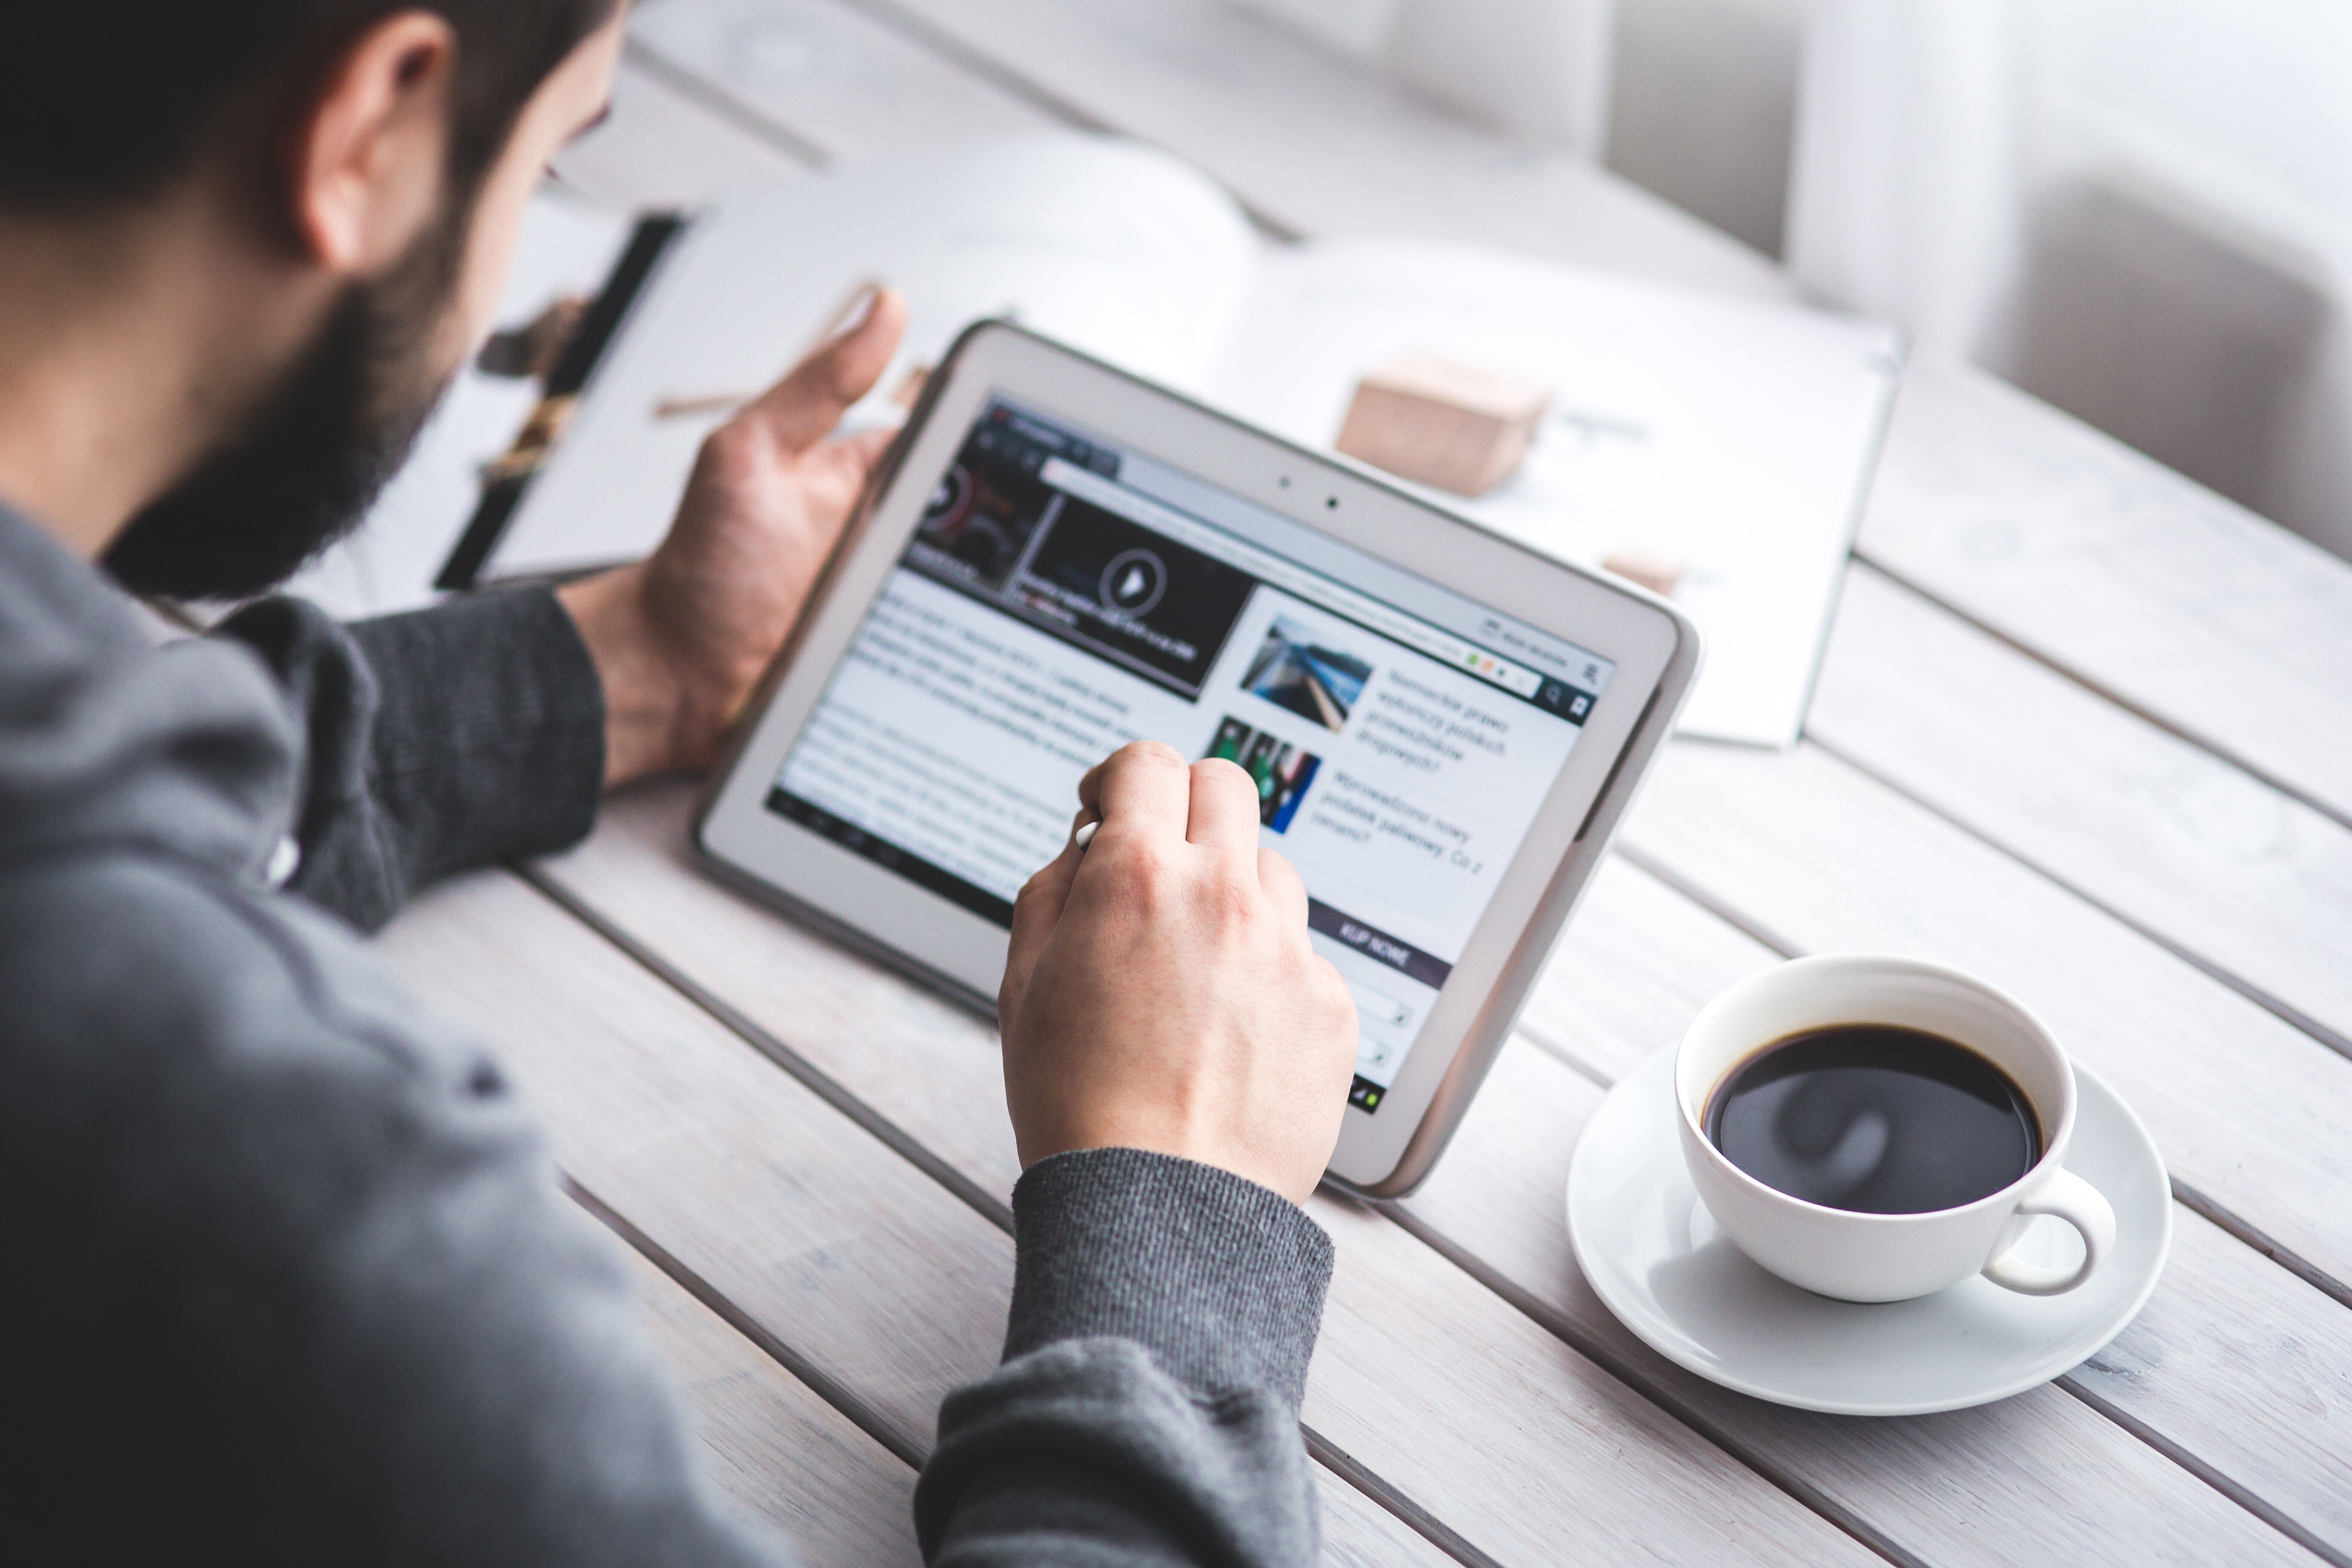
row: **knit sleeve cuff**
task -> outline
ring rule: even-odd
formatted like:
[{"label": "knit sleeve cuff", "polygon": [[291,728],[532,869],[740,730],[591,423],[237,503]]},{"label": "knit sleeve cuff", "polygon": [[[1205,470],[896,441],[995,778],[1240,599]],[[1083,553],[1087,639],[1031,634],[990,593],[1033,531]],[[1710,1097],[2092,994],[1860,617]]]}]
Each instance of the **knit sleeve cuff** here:
[{"label": "knit sleeve cuff", "polygon": [[1298,1406],[1333,1266],[1330,1238],[1295,1205],[1255,1183],[1203,1163],[1135,1149],[1109,1148],[1069,1152],[1040,1162],[1023,1175],[1013,1194],[1017,1252],[1016,1276],[1005,1351],[1007,1360],[1058,1341],[1107,1336],[1139,1342],[1170,1375],[1202,1394],[1268,1386]]},{"label": "knit sleeve cuff", "polygon": [[576,842],[592,828],[601,797],[605,715],[600,676],[570,616],[550,589],[535,587],[462,596],[424,611],[355,623],[348,630],[377,678],[382,696],[371,760],[376,791],[399,824],[414,882],[488,862],[554,851]]}]

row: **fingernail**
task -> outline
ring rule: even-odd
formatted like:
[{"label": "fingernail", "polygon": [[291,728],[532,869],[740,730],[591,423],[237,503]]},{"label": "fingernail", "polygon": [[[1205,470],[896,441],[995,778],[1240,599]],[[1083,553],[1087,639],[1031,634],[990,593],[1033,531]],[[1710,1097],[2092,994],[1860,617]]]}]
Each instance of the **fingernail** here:
[{"label": "fingernail", "polygon": [[835,317],[836,325],[824,341],[829,344],[838,342],[856,334],[869,322],[884,285],[879,280],[868,280],[851,300],[845,302]]}]

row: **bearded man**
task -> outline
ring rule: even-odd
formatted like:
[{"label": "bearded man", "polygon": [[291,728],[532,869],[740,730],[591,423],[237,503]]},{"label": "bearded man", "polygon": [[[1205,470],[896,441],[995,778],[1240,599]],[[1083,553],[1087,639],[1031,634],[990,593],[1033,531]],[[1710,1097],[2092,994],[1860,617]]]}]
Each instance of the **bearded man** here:
[{"label": "bearded man", "polygon": [[[128,594],[238,601],[267,590],[357,518],[485,330],[530,193],[548,158],[604,112],[625,21],[615,0],[26,0],[0,22],[0,1176],[6,1279],[0,1373],[10,1556],[19,1562],[751,1563],[790,1556],[714,1500],[608,1241],[561,1195],[541,1140],[490,1056],[418,1010],[362,940],[429,878],[576,841],[610,783],[709,761],[785,634],[880,451],[881,437],[830,438],[892,354],[905,308],[888,293],[706,445],[667,540],[648,562],[554,590],[516,589],[347,627],[288,599],[254,600],[210,637],[150,647]],[[1023,895],[1002,1019],[1024,1173],[1015,1196],[1020,1261],[1003,1366],[950,1398],[916,1506],[926,1556],[952,1563],[1306,1563],[1316,1552],[1312,1492],[1296,1416],[1329,1265],[1329,1243],[1298,1209],[1335,1142],[1355,1039],[1345,987],[1307,946],[1295,876],[1255,851],[1255,795],[1240,770],[1139,746],[1108,760],[1080,792],[1100,826],[1077,900],[1071,848]]]}]

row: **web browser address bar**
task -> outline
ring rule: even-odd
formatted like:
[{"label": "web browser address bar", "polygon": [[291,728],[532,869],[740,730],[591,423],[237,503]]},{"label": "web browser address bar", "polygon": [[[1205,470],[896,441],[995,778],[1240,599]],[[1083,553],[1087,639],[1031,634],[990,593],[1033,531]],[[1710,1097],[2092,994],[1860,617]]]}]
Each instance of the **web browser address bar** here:
[{"label": "web browser address bar", "polygon": [[1354,619],[1451,667],[1532,700],[1543,678],[1347,587],[1059,457],[1047,458],[1039,474],[1045,484],[1154,530],[1311,603]]}]

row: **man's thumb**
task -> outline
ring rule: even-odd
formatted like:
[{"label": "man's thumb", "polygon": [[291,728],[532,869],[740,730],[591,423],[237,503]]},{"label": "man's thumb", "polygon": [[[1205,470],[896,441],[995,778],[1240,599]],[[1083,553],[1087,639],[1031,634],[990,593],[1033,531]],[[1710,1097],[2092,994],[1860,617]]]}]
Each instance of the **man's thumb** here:
[{"label": "man's thumb", "polygon": [[904,297],[893,289],[877,286],[858,319],[816,349],[742,413],[764,425],[770,437],[796,453],[812,447],[830,435],[849,407],[871,390],[888,365],[903,333],[907,313]]}]

